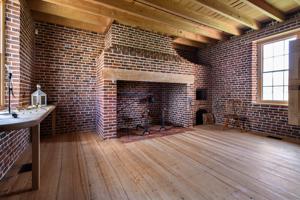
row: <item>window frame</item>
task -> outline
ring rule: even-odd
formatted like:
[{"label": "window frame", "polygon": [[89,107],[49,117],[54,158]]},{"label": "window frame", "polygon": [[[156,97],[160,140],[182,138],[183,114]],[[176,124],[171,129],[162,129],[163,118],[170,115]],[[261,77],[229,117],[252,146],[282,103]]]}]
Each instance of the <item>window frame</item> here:
[{"label": "window frame", "polygon": [[300,32],[292,32],[294,33],[290,33],[277,35],[267,39],[259,41],[257,44],[257,51],[258,71],[258,80],[257,78],[258,83],[257,92],[258,90],[257,96],[258,94],[257,103],[261,104],[276,105],[282,105],[286,106],[288,105],[288,101],[270,100],[263,100],[263,83],[262,85],[263,79],[263,46],[267,44],[273,43],[284,40],[294,37],[296,37],[296,39],[299,39],[300,37]]},{"label": "window frame", "polygon": [[5,77],[5,37],[5,0],[0,0],[0,24],[1,28],[0,33],[0,109],[2,109],[4,108],[5,100],[5,81],[4,83]]}]

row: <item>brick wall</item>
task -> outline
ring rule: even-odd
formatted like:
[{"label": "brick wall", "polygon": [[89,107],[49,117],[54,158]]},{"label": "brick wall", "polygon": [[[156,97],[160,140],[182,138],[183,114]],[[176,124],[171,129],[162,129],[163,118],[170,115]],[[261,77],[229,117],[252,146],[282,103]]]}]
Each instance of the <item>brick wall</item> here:
[{"label": "brick wall", "polygon": [[164,53],[169,54],[176,55],[176,51],[172,48],[171,42],[172,44],[172,38],[168,37],[155,33],[139,29],[140,28],[135,28],[116,23],[114,23],[111,27],[106,36],[106,48],[108,48],[114,46],[131,47],[137,49],[142,49],[148,51]]},{"label": "brick wall", "polygon": [[173,84],[167,84],[163,86],[164,95],[163,95],[165,99],[164,104],[165,102],[164,106],[167,108],[166,115],[166,121],[170,122],[175,125],[187,127],[189,127],[193,125],[195,120],[193,117],[193,105],[195,100],[194,85],[178,84],[171,83]]},{"label": "brick wall", "polygon": [[[36,51],[35,56],[36,74],[36,78],[41,85],[43,91],[47,93],[49,102],[57,102],[57,132],[62,133],[91,130],[95,130],[96,108],[96,63],[95,58],[100,55],[104,47],[104,36],[101,34],[84,31],[47,23],[40,22],[36,22],[35,25],[38,30],[35,42]],[[47,125],[50,120],[46,120],[42,125],[42,129],[44,133],[50,130]]]},{"label": "brick wall", "polygon": [[97,133],[101,135],[104,139],[104,134],[103,136],[104,130],[103,124],[104,114],[104,107],[102,106],[104,101],[104,84],[102,71],[104,64],[104,53],[103,50],[100,56],[96,58],[96,96],[97,100],[96,103],[96,129]]},{"label": "brick wall", "polygon": [[[135,128],[137,124],[143,124],[142,116],[145,109],[149,109],[150,113],[151,119],[150,123],[159,123],[160,117],[160,112],[163,100],[162,97],[163,90],[161,88],[161,83],[142,82],[128,81],[118,81],[117,84],[117,128],[123,128],[128,126],[131,128]],[[147,97],[151,96],[154,98],[154,102],[150,103],[147,102]],[[129,123],[124,120],[126,118],[130,118],[131,120]]]},{"label": "brick wall", "polygon": [[21,16],[20,23],[21,21],[20,28],[20,69],[21,67],[20,74],[20,91],[21,89],[20,98],[20,105],[26,105],[30,103],[31,93],[35,90],[35,86],[34,53],[34,27],[33,19],[31,13],[27,5],[25,0],[21,0],[22,4],[20,11]]},{"label": "brick wall", "polygon": [[265,132],[281,136],[285,136],[300,139],[300,127],[288,125],[288,106],[282,106],[257,104],[252,101],[256,99],[257,91],[257,57],[256,46],[253,41],[269,36],[298,28],[300,28],[300,17],[296,16],[288,20],[283,23],[271,24],[259,31],[250,32],[242,36],[233,38],[228,41],[222,42],[213,46],[200,50],[198,54],[199,61],[204,64],[212,67],[211,75],[212,79],[212,98],[213,112],[215,115],[218,123],[223,123],[224,103],[229,99],[240,99],[244,101],[245,105],[245,113],[249,119],[249,126],[252,130],[260,132]]},{"label": "brick wall", "polygon": [[[206,87],[209,85],[209,79],[207,71],[211,70],[206,67],[192,63],[179,56],[173,48],[171,38],[158,34],[119,24],[113,24],[105,37],[105,48],[102,54],[98,56],[97,82],[99,90],[97,93],[99,101],[97,111],[97,132],[106,138],[116,136],[117,124],[117,112],[116,114],[117,103],[116,99],[117,93],[117,84],[107,80],[103,80],[101,69],[105,68],[115,68],[129,70],[134,70],[180,74],[193,75],[197,73],[201,78],[197,79],[198,83],[195,83],[199,86]],[[181,115],[176,114],[182,118],[180,120],[184,126],[191,126],[194,122],[194,116],[193,112],[195,104],[195,89],[194,85],[189,86],[185,84],[184,88],[176,86],[176,87],[172,88],[178,91],[178,96],[174,95],[175,100],[171,101],[175,110],[176,104],[185,106],[177,107],[177,113],[186,113]],[[191,104],[191,107],[186,106],[189,104],[189,100]],[[173,89],[169,87],[170,91]]]},{"label": "brick wall", "polygon": [[[32,17],[30,16],[30,12],[25,0],[6,0],[6,31],[5,35],[6,39],[6,64],[10,65],[13,75],[13,84],[15,96],[12,100],[13,104],[13,107],[30,103],[29,102],[29,96],[32,91],[32,87],[34,83],[34,68],[33,70],[34,57],[33,53],[34,47],[34,29]],[[0,180],[5,174],[28,145],[29,141],[29,129],[21,129],[21,130],[6,132],[0,132]],[[6,105],[8,97],[6,92]]]}]

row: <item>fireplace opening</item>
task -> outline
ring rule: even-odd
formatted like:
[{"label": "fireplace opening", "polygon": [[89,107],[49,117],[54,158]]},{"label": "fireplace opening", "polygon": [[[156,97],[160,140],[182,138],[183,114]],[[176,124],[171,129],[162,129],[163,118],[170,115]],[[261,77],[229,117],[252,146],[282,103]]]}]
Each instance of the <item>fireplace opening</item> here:
[{"label": "fireplace opening", "polygon": [[203,118],[203,114],[208,113],[207,110],[203,109],[199,109],[196,113],[196,125],[203,125],[203,121],[204,123]]},{"label": "fireplace opening", "polygon": [[129,130],[138,130],[141,134],[145,133],[149,133],[154,129],[158,131],[170,127],[179,126],[183,127],[186,126],[186,119],[189,115],[188,114],[189,105],[187,99],[187,84],[169,83],[143,82],[133,81],[117,81],[117,124],[118,136],[122,135]]}]

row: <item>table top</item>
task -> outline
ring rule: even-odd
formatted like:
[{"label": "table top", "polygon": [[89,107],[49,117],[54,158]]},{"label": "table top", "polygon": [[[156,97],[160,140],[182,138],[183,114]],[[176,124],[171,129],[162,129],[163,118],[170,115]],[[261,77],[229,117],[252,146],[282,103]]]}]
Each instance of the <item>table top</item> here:
[{"label": "table top", "polygon": [[17,118],[13,118],[11,114],[0,114],[0,131],[13,130],[32,127],[37,125],[47,117],[47,116],[57,107],[53,105],[49,105],[47,106],[31,110],[27,110],[17,111],[18,116]]}]

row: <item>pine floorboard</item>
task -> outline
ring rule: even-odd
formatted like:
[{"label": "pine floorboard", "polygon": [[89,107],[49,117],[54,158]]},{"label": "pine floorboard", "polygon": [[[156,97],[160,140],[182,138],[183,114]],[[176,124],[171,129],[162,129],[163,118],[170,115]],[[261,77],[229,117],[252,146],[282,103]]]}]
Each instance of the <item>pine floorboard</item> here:
[{"label": "pine floorboard", "polygon": [[94,133],[89,133],[56,135],[52,137],[41,138],[41,186],[39,191],[31,191],[31,172],[17,174],[20,165],[31,162],[31,149],[26,150],[6,176],[0,183],[0,199],[15,200],[72,200],[123,200],[176,200],[198,199],[203,200],[216,200],[220,199],[235,200],[253,199],[272,200],[282,199],[295,200],[300,199],[300,145],[247,133],[242,133],[233,129],[223,131],[217,126],[199,126],[184,133],[126,143],[121,143],[118,139],[102,140]]}]

